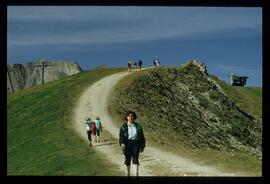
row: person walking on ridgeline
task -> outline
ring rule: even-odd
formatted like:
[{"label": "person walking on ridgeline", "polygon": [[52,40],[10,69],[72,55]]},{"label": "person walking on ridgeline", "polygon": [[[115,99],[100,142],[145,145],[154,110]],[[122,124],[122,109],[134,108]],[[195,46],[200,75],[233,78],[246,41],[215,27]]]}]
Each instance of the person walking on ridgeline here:
[{"label": "person walking on ridgeline", "polygon": [[133,168],[136,176],[139,176],[139,153],[144,151],[145,145],[145,139],[142,127],[143,126],[139,123],[134,121],[138,118],[137,117],[136,113],[133,111],[128,111],[125,117],[125,121],[120,128],[119,137],[119,143],[122,149],[123,153],[125,157],[125,163],[127,171],[127,176],[130,176],[130,170],[131,160],[132,158]]},{"label": "person walking on ridgeline", "polygon": [[128,61],[128,71],[130,74],[132,67],[132,63],[130,59]]},{"label": "person walking on ridgeline", "polygon": [[154,62],[154,66],[159,66],[160,64],[160,63],[159,59],[155,59]]},{"label": "person walking on ridgeline", "polygon": [[95,123],[91,121],[91,118],[90,117],[86,117],[85,121],[86,119],[86,122],[85,123],[87,131],[87,134],[89,142],[89,146],[90,146],[94,145],[92,143],[92,134],[96,135],[94,134],[96,134],[95,130],[96,131]]},{"label": "person walking on ridgeline", "polygon": [[94,120],[96,128],[96,140],[95,138],[96,142],[100,142],[100,132],[102,132],[102,124],[99,117],[97,116],[95,120]]},{"label": "person walking on ridgeline", "polygon": [[153,63],[154,67],[156,67],[156,60],[154,58]]},{"label": "person walking on ridgeline", "polygon": [[137,71],[137,66],[138,68],[137,62],[135,60],[134,67],[134,71]]},{"label": "person walking on ridgeline", "polygon": [[157,61],[157,66],[160,66],[160,62],[158,58]]},{"label": "person walking on ridgeline", "polygon": [[141,58],[138,62],[138,70],[141,71],[141,68],[143,64]]}]

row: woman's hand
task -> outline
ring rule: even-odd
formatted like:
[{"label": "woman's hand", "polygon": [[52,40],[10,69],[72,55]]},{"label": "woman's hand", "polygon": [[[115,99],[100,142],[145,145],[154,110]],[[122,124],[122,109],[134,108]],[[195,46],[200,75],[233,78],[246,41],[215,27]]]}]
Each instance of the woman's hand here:
[{"label": "woman's hand", "polygon": [[124,155],[125,153],[125,144],[123,143],[121,144],[122,152]]}]

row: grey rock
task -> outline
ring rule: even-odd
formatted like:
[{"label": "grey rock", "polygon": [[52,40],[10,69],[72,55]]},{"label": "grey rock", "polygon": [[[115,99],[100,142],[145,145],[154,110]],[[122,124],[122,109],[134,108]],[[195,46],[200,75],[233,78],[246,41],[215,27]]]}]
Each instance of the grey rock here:
[{"label": "grey rock", "polygon": [[40,60],[40,61],[24,64],[11,64],[7,66],[7,92],[8,94],[13,93],[19,90],[27,88],[45,83],[63,78],[64,77],[76,74],[82,71],[82,70],[78,63],[74,63],[59,61],[52,61]]}]

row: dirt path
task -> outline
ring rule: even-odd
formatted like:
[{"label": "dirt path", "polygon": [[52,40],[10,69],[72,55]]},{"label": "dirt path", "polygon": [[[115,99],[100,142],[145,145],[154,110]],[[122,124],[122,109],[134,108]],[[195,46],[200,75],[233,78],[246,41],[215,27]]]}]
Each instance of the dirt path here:
[{"label": "dirt path", "polygon": [[[88,88],[79,99],[77,106],[74,111],[74,128],[83,139],[87,140],[86,130],[83,123],[84,119],[88,114],[91,117],[100,116],[104,129],[110,133],[114,138],[114,139],[98,143],[94,143],[93,149],[97,149],[107,156],[105,157],[118,165],[119,170],[125,173],[125,165],[123,164],[124,158],[120,151],[120,147],[118,143],[119,129],[113,122],[113,120],[110,116],[107,109],[107,100],[113,86],[122,78],[129,74],[126,72],[116,73],[100,80],[95,83]],[[152,146],[147,143],[144,152],[140,154],[140,175],[143,176],[234,176],[234,173],[224,173],[213,167],[199,165],[181,156]]]}]

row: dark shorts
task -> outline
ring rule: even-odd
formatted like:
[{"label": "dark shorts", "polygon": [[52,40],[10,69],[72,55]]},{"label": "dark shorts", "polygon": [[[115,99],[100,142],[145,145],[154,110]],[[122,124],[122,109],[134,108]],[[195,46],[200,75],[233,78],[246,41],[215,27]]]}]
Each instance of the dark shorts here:
[{"label": "dark shorts", "polygon": [[131,164],[131,160],[132,158],[132,163],[135,164],[139,164],[139,162],[138,157],[139,159],[140,146],[138,141],[128,141],[123,152],[125,156],[125,165],[129,165]]},{"label": "dark shorts", "polygon": [[100,130],[97,129],[96,132],[97,136],[100,136]]}]

